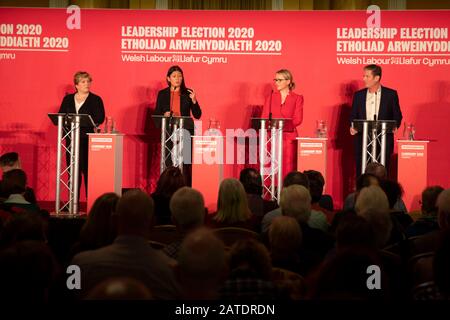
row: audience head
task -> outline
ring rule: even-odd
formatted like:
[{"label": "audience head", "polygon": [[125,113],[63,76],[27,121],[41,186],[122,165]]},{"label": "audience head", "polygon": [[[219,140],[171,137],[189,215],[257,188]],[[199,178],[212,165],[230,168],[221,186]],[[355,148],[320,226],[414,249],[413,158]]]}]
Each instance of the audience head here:
[{"label": "audience head", "polygon": [[46,242],[45,227],[44,222],[40,215],[35,212],[22,212],[13,214],[12,214],[10,219],[6,220],[1,231],[0,236],[0,247],[5,247],[20,241],[28,240],[32,240]]},{"label": "audience head", "polygon": [[355,215],[350,215],[343,218],[339,223],[336,230],[336,243],[338,252],[347,249],[351,247],[355,247],[375,249],[376,248],[375,235],[373,229],[371,225],[367,220],[362,217]]},{"label": "audience head", "polygon": [[324,177],[323,176],[319,171],[311,170],[307,170],[303,172],[305,173],[307,177],[309,182],[309,190],[311,195],[312,201],[313,204],[318,203],[321,198],[323,194],[323,190],[325,183]]},{"label": "audience head", "polygon": [[301,172],[297,171],[293,171],[289,173],[288,173],[284,179],[283,182],[283,187],[287,187],[293,185],[299,185],[303,186],[309,190],[310,184],[309,186],[309,181],[307,175]]},{"label": "audience head", "polygon": [[450,233],[450,228],[448,228],[441,233],[439,244],[436,250],[434,260],[433,262],[434,278],[435,283],[439,289],[440,292],[445,294],[448,298],[450,295]]},{"label": "audience head", "polygon": [[177,190],[186,185],[184,176],[179,168],[171,166],[166,168],[162,173],[157,183],[156,189],[154,193],[156,195],[162,196],[166,198],[170,198]]},{"label": "audience head", "polygon": [[182,187],[173,194],[170,203],[170,209],[172,213],[172,219],[175,225],[183,232],[197,227],[204,224],[205,210],[205,206],[202,194],[198,191],[189,187]]},{"label": "audience head", "polygon": [[376,243],[378,248],[382,248],[386,244],[390,237],[392,228],[393,227],[389,209],[389,203],[386,195],[380,187],[376,186],[370,186],[362,189],[356,201],[355,208],[356,213],[367,220],[374,230]]},{"label": "audience head", "polygon": [[248,203],[246,194],[244,188],[242,184],[239,180],[231,178],[223,180],[220,185],[218,199],[218,209],[215,218],[217,221],[222,222],[232,223],[249,220],[250,216],[250,211],[248,207]]},{"label": "audience head", "polygon": [[217,299],[218,291],[222,281],[226,278],[227,270],[227,264],[224,244],[212,231],[203,227],[195,230],[186,236],[182,243],[178,257],[178,263],[175,269],[175,273],[182,288],[183,298],[190,299]]},{"label": "audience head", "polygon": [[16,194],[22,194],[26,191],[27,177],[24,171],[20,169],[13,169],[8,171],[3,174],[3,190],[7,195]]},{"label": "audience head", "polygon": [[253,239],[246,239],[244,240],[240,240],[231,247],[230,254],[230,271],[237,277],[249,277],[264,280],[271,280],[272,267],[269,253],[264,245]]},{"label": "audience head", "polygon": [[446,189],[440,193],[437,200],[438,214],[438,222],[441,229],[446,229],[450,227],[450,189]]},{"label": "audience head", "polygon": [[360,175],[357,179],[356,183],[356,187],[357,191],[360,191],[362,188],[371,186],[372,185],[379,185],[379,180],[375,175],[367,173]]},{"label": "audience head", "polygon": [[114,217],[115,212],[119,196],[114,193],[105,193],[96,199],[89,213],[86,221],[80,232],[80,241],[85,244],[94,248],[99,248],[111,244],[117,235],[117,228]]},{"label": "audience head", "polygon": [[362,300],[383,299],[389,293],[387,290],[386,276],[382,273],[380,277],[381,290],[369,290],[367,284],[369,275],[367,271],[369,266],[380,266],[381,262],[373,251],[369,251],[361,248],[351,248],[340,252],[334,257],[327,260],[322,264],[317,272],[309,278],[312,279],[309,292],[310,298],[316,300]]},{"label": "audience head", "polygon": [[2,171],[4,173],[14,169],[21,169],[21,166],[18,153],[16,152],[8,152],[10,153],[6,153],[1,156],[0,157],[0,168]]},{"label": "audience head", "polygon": [[400,184],[394,181],[385,179],[380,181],[380,186],[385,193],[388,199],[390,209],[393,209],[397,201],[401,198],[403,194],[403,190]]},{"label": "audience head", "polygon": [[428,187],[422,192],[421,201],[421,206],[422,214],[431,215],[436,216],[438,211],[437,205],[436,203],[439,195],[444,189],[440,186],[430,186],[432,187]]},{"label": "audience head", "polygon": [[118,235],[135,235],[145,237],[147,237],[152,224],[152,222],[154,211],[154,203],[151,197],[141,190],[135,189],[126,192],[118,201],[116,209],[116,212],[118,220]]},{"label": "audience head", "polygon": [[270,226],[268,235],[270,247],[272,254],[281,255],[281,256],[290,254],[291,253],[297,253],[300,248],[302,240],[302,232],[297,220],[292,217],[286,216],[277,216],[272,222]]},{"label": "audience head", "polygon": [[296,219],[299,223],[305,223],[309,220],[311,213],[311,197],[309,191],[304,186],[295,184],[285,187],[281,190],[280,201],[280,207],[283,215],[292,217]]},{"label": "audience head", "polygon": [[243,185],[246,193],[249,194],[255,194],[261,196],[262,196],[263,191],[262,180],[260,173],[256,169],[252,168],[246,168],[241,171],[240,176],[240,181]]},{"label": "audience head", "polygon": [[48,292],[57,276],[58,268],[55,258],[48,246],[42,241],[27,240],[17,242],[0,252],[0,297],[3,301],[15,301],[30,302],[34,303],[39,302],[48,302]]},{"label": "audience head", "polygon": [[86,300],[151,300],[153,299],[152,295],[147,287],[143,284],[135,279],[131,278],[110,278],[100,283],[91,290],[86,297]]},{"label": "audience head", "polygon": [[388,179],[387,178],[387,173],[386,169],[382,164],[375,162],[371,162],[366,166],[365,173],[374,175],[375,176],[380,180]]}]

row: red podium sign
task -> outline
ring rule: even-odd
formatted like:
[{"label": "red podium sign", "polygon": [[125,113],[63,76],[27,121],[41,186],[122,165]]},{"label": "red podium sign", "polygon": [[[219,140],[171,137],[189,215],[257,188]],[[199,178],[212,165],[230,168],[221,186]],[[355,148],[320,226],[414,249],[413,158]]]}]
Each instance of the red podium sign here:
[{"label": "red podium sign", "polygon": [[204,197],[205,203],[209,213],[215,212],[217,209],[217,202],[219,187],[223,177],[224,150],[223,137],[221,136],[193,136],[193,147],[192,180],[192,187],[202,193]]},{"label": "red podium sign", "polygon": [[422,191],[427,187],[427,146],[429,141],[419,140],[397,140],[398,144],[398,181],[403,187],[405,192],[404,195],[404,201],[406,206],[409,211],[419,210],[421,208],[420,203]]},{"label": "red podium sign", "polygon": [[107,192],[114,192],[119,195],[121,195],[122,185],[122,169],[123,147],[123,134],[111,133],[113,134],[92,133],[94,134],[89,134],[89,152],[88,187],[87,212],[88,212],[97,198]]},{"label": "red podium sign", "polygon": [[327,181],[326,177],[327,159],[327,138],[310,138],[300,137],[297,138],[298,142],[297,165],[297,170],[302,172],[305,170],[315,170],[321,172],[324,178],[325,182]]}]

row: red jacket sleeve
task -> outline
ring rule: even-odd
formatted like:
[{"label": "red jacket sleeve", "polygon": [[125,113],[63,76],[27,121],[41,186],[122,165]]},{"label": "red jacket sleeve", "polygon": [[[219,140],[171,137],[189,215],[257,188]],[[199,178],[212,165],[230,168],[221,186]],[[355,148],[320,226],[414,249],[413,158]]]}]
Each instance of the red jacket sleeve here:
[{"label": "red jacket sleeve", "polygon": [[293,120],[293,126],[296,127],[300,125],[302,123],[303,119],[303,106],[304,100],[302,95],[299,95],[297,99],[296,99],[294,112],[292,122]]}]

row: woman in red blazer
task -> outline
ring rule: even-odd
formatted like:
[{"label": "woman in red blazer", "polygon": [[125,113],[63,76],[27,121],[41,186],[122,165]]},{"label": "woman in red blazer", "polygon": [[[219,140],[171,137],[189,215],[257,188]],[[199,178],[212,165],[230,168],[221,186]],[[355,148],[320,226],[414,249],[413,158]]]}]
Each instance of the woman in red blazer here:
[{"label": "woman in red blazer", "polygon": [[262,118],[269,118],[271,111],[271,118],[279,118],[292,119],[292,125],[285,124],[285,129],[283,135],[283,178],[290,172],[297,169],[296,158],[296,142],[297,132],[296,127],[302,123],[303,117],[303,106],[304,100],[302,95],[296,94],[293,90],[295,86],[291,72],[286,69],[281,69],[275,73],[274,84],[276,90],[272,90],[271,94],[266,98],[262,114]]}]

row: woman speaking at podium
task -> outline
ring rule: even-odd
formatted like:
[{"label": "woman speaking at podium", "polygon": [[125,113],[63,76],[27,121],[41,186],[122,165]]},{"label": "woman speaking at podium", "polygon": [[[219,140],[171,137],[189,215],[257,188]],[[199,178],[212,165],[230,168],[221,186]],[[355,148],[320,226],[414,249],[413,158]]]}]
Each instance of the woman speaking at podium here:
[{"label": "woman speaking at podium", "polygon": [[[167,117],[191,117],[191,112],[195,119],[200,119],[202,112],[199,104],[197,100],[195,91],[186,87],[182,69],[179,66],[175,65],[169,68],[166,76],[166,80],[168,87],[159,91],[157,98],[154,115],[163,115]],[[187,185],[191,186],[191,165],[185,165],[183,167],[183,173],[185,177]],[[193,128],[186,127],[192,136],[194,132]],[[171,165],[171,159],[168,159],[170,163],[166,162],[166,166]]]},{"label": "woman speaking at podium", "polygon": [[202,113],[195,94],[194,90],[186,88],[182,69],[176,65],[170,67],[167,73],[167,80],[168,87],[159,91],[156,104],[155,115],[190,117],[191,112],[195,119],[200,119]]},{"label": "woman speaking at podium", "polygon": [[272,90],[270,95],[266,98],[262,113],[261,118],[269,118],[274,119],[278,118],[291,119],[291,123],[285,121],[283,136],[283,178],[291,171],[296,170],[296,142],[297,132],[296,127],[302,123],[303,115],[303,104],[304,100],[302,95],[296,94],[293,90],[295,86],[291,72],[286,69],[281,69],[276,72],[273,81],[276,90]]},{"label": "woman speaking at podium", "polygon": [[[90,89],[92,78],[90,74],[84,71],[80,71],[75,73],[73,81],[75,86],[76,92],[72,94],[69,94],[64,97],[59,110],[59,113],[72,114],[85,114],[90,115],[96,126],[98,126],[103,123],[105,116],[105,112],[102,98],[89,91]],[[94,127],[80,127],[79,152],[79,190],[81,185],[81,174],[83,174],[86,194],[87,196],[88,170],[88,138],[87,133],[94,133]],[[66,152],[66,160],[68,167],[70,163],[70,157]],[[70,144],[70,137],[66,139],[66,145]]]}]

